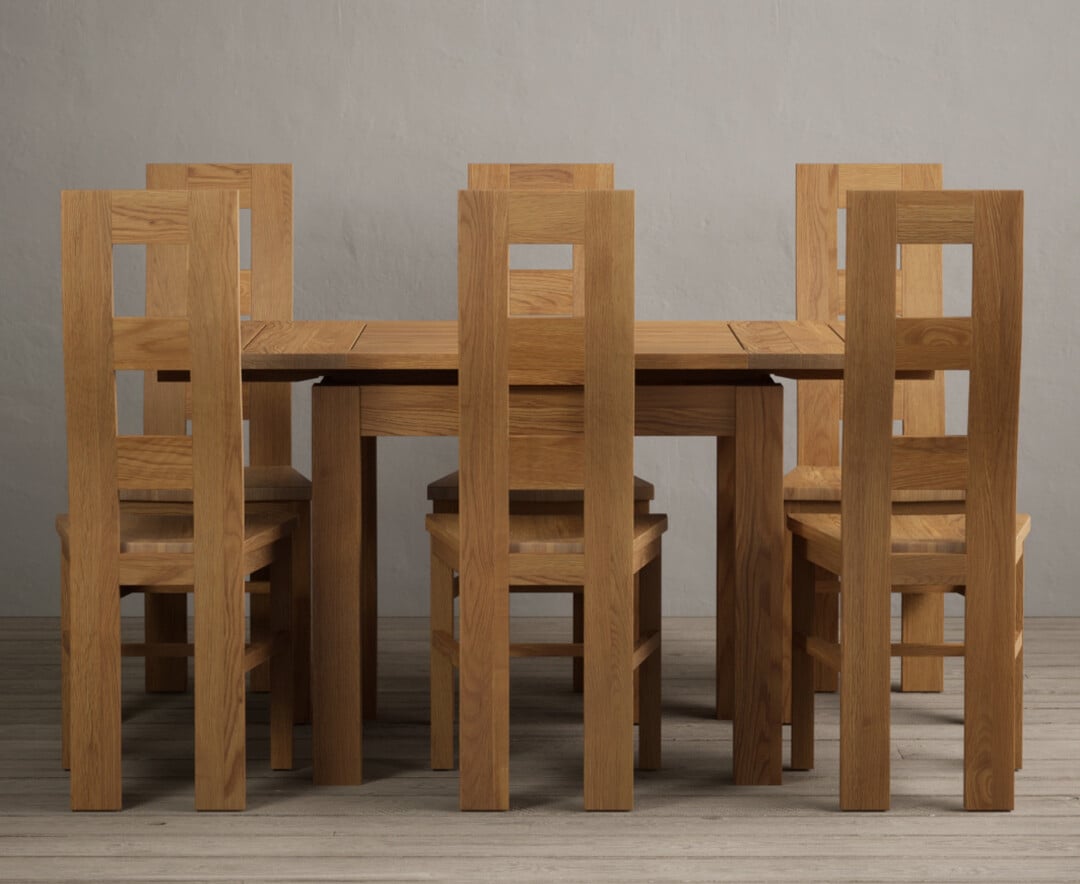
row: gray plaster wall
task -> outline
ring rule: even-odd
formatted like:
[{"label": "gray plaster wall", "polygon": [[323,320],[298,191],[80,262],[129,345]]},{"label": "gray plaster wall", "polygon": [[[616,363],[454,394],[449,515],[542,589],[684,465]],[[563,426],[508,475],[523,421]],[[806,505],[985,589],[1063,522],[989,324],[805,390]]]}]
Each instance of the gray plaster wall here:
[{"label": "gray plaster wall", "polygon": [[[295,170],[295,304],[298,318],[452,318],[455,314],[455,198],[469,161],[614,161],[619,185],[637,191],[637,313],[643,319],[793,317],[793,165],[799,161],[942,161],[947,187],[1021,187],[1027,192],[1025,338],[1019,499],[1035,518],[1027,565],[1028,611],[1040,615],[1080,615],[1076,496],[1080,469],[1076,382],[1080,213],[1078,186],[1080,4],[1073,2],[871,2],[664,2],[660,0],[500,2],[306,2],[209,0],[73,2],[0,0],[0,608],[0,615],[46,615],[58,612],[58,554],[52,524],[66,497],[60,306],[59,192],[64,188],[140,188],[147,161],[291,161]],[[672,614],[713,614],[714,445],[698,440],[640,440],[638,471],[654,480],[672,527],[665,540],[665,609]],[[380,595],[386,614],[426,613],[425,483],[457,460],[453,440],[387,440],[380,446]],[[309,466],[309,389],[295,392],[295,462]],[[117,283],[123,303],[138,304],[142,263],[136,254],[120,260]],[[137,384],[120,390],[125,419],[137,423]],[[788,388],[787,458],[793,461],[794,391]],[[962,260],[949,259],[948,284],[963,287]],[[953,419],[962,414],[963,398],[952,395]]]}]

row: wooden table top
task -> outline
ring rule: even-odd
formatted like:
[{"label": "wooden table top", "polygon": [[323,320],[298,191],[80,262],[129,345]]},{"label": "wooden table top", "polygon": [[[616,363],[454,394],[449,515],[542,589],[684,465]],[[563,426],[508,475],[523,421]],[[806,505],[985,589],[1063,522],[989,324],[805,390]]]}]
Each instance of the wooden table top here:
[{"label": "wooden table top", "polygon": [[[316,375],[361,371],[436,371],[457,369],[457,323],[453,321],[248,321],[243,324],[243,367],[249,371]],[[636,323],[636,367],[640,370],[679,371],[747,371],[792,376],[839,376],[843,366],[843,324],[795,321],[640,321]]]}]

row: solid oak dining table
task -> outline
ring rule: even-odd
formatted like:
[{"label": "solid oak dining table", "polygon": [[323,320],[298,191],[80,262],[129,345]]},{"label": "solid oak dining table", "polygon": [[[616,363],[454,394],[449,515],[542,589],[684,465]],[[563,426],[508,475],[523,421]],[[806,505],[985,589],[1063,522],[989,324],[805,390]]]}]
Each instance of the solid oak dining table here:
[{"label": "solid oak dining table", "polygon": [[[780,321],[639,321],[636,325],[636,434],[644,436],[712,436],[717,442],[716,489],[717,713],[733,720],[733,773],[736,784],[779,784],[781,779],[784,543],[782,488],[783,417],[782,388],[772,377],[842,377],[843,329],[839,324]],[[458,426],[456,323],[451,321],[297,321],[244,323],[243,367],[246,381],[322,379],[312,390],[312,711],[314,779],[319,784],[359,784],[362,780],[362,720],[375,714],[376,666],[375,441],[380,436],[454,436]],[[489,770],[461,770],[462,808],[468,808],[470,788],[493,781],[495,766],[507,760],[495,757]],[[461,696],[460,716],[466,719],[493,697]],[[483,641],[483,635],[462,635],[461,641]]]}]

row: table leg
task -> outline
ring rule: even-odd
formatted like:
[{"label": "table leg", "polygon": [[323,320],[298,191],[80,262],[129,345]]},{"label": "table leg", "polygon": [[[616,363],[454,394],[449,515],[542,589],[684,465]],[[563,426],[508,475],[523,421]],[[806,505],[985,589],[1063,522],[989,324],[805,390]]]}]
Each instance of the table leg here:
[{"label": "table leg", "polygon": [[319,384],[312,389],[312,554],[313,566],[312,621],[312,731],[315,783],[349,785],[362,782],[361,586],[362,476],[360,433],[360,391],[354,387]]},{"label": "table leg", "polygon": [[361,532],[360,539],[361,559],[362,679],[363,715],[366,720],[377,719],[378,631],[377,553],[377,500],[376,437],[370,436],[360,439],[361,461]]},{"label": "table leg", "polygon": [[782,487],[783,403],[781,386],[772,384],[739,386],[736,391],[734,554],[734,776],[736,784],[780,784],[782,764],[782,681],[784,529]]},{"label": "table leg", "polygon": [[717,437],[716,509],[716,718],[730,721],[733,716],[735,683],[734,644],[734,564],[735,440],[733,436]]}]

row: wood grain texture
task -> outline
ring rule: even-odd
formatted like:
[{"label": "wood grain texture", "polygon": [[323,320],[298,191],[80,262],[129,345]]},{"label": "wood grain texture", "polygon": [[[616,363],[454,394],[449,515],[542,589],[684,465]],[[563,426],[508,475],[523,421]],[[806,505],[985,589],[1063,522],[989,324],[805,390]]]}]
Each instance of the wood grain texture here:
[{"label": "wood grain texture", "polygon": [[[1017,624],[1024,541],[1030,531],[1030,518],[1015,512],[1022,280],[1023,195],[1017,192],[850,193],[849,271],[859,296],[848,306],[844,476],[840,517],[827,513],[793,515],[788,522],[814,561],[842,572],[844,676],[841,681],[841,807],[865,809],[888,808],[888,652],[916,658],[965,654],[964,805],[973,810],[1012,809],[1018,733],[1016,679],[1022,676],[1023,639]],[[895,242],[934,242],[958,240],[971,209],[972,291],[968,433],[966,440],[929,435],[892,439],[893,351],[897,320],[890,306]],[[948,463],[942,478],[967,486],[966,515],[926,512],[892,516],[889,486],[899,482],[890,472],[931,472],[943,455]],[[926,584],[927,593],[914,597],[927,604],[918,629],[904,628],[901,643],[889,645],[887,589]],[[963,586],[966,611],[964,645],[943,643],[936,622],[941,591]],[[898,229],[902,209],[905,227]]]},{"label": "wood grain texture", "polygon": [[784,637],[783,604],[783,514],[781,497],[783,401],[780,385],[739,386],[736,392],[734,551],[734,596],[735,692],[733,734],[734,774],[736,784],[777,784],[781,783],[783,692],[781,666]]},{"label": "wood grain texture", "polygon": [[[846,269],[838,267],[837,228],[839,211],[845,208],[848,190],[941,190],[943,168],[938,164],[800,164],[796,166],[796,314],[799,319],[835,321],[843,317],[846,301]],[[842,399],[840,383],[804,380],[798,383],[798,452],[797,481],[786,482],[785,500],[838,499],[839,473],[819,476],[817,470],[839,466],[840,448],[839,426]],[[902,245],[900,267],[896,272],[897,312],[903,316],[936,317],[900,320],[914,338],[897,355],[898,368],[909,365],[908,348],[928,345],[949,356],[957,352],[950,334],[926,327],[942,314],[942,257],[940,245],[918,243]],[[894,403],[894,418],[901,421],[905,433],[936,436],[944,432],[944,377],[940,372],[928,380],[902,381]],[[924,635],[931,639],[940,632],[943,615],[940,600],[905,600],[904,629],[911,636]],[[940,660],[918,660],[904,665],[903,690],[941,690]],[[819,628],[835,632],[835,603],[827,598],[819,603]],[[916,488],[893,499],[925,500],[944,499],[931,490]],[[835,676],[818,668],[818,686],[835,690]]]},{"label": "wood grain texture", "polygon": [[360,604],[361,556],[350,554],[362,532],[362,506],[358,490],[362,480],[359,440],[361,401],[357,389],[319,384],[312,391],[312,543],[313,585],[317,588],[312,611],[312,738],[315,782],[356,785],[362,782],[362,729]]},{"label": "wood grain texture", "polygon": [[[564,193],[522,195],[504,191],[465,191],[459,194],[460,470],[461,517],[448,512],[427,517],[438,569],[456,565],[460,571],[461,639],[458,654],[461,670],[461,806],[466,809],[503,809],[509,800],[506,686],[510,654],[576,653],[577,645],[508,644],[508,587],[550,584],[571,589],[584,586],[585,800],[586,809],[628,809],[632,806],[633,766],[634,570],[659,554],[653,536],[640,535],[649,550],[638,565],[635,549],[633,474],[634,385],[633,262],[633,195],[591,191],[578,203],[567,203]],[[510,241],[536,239],[541,228],[562,240],[582,240],[585,251],[584,319],[542,320],[508,317],[507,253]],[[584,419],[573,436],[512,434],[509,383],[584,383]],[[570,480],[584,491],[584,519],[563,515],[508,517],[507,503],[510,486],[540,488],[564,486],[562,450],[577,447]],[[564,377],[550,377],[550,343],[576,354],[580,368]],[[433,636],[433,652],[439,655],[450,631],[442,627]],[[656,747],[646,738],[645,761],[655,758]],[[447,589],[447,580],[436,577],[432,586]],[[445,740],[436,752],[446,760]],[[512,464],[532,464],[525,473]],[[626,524],[610,515],[626,513]]]},{"label": "wood grain texture", "polygon": [[892,436],[892,402],[894,378],[896,212],[892,193],[863,191],[848,194],[847,268],[853,291],[860,293],[847,306],[846,331],[843,472],[841,511],[845,534],[842,550],[843,588],[841,634],[845,668],[841,678],[841,739],[840,802],[843,810],[886,810],[889,806],[889,558],[891,446],[881,443]]},{"label": "wood grain texture", "polygon": [[[258,320],[292,320],[293,270],[292,168],[290,164],[215,164],[151,163],[146,166],[147,188],[180,191],[239,190],[241,208],[251,208],[251,269],[239,271],[242,309]],[[291,387],[284,383],[260,383],[244,390],[244,415],[249,419],[250,461],[253,466],[287,466],[291,464]],[[147,246],[147,314],[174,317],[187,315],[186,258],[184,248],[154,243]],[[144,428],[146,432],[183,433],[189,410],[185,401],[185,384],[162,383],[149,373],[144,377]],[[177,640],[182,630],[180,619],[186,617],[176,599],[147,598],[147,622],[154,632]],[[184,689],[186,674],[175,661],[158,661],[147,658],[147,689]],[[289,484],[268,494],[264,490],[257,498],[282,500],[282,512],[294,512],[296,499],[289,497]],[[245,335],[245,348],[265,332],[263,340],[253,348],[253,354],[273,345],[276,330],[260,326],[250,338]],[[305,579],[294,587],[301,617],[310,606],[310,581]],[[297,708],[300,721],[308,718],[307,688],[299,691]],[[310,679],[304,654],[298,656],[298,680]],[[256,619],[265,631],[268,608],[256,602]],[[255,683],[265,688],[269,674],[268,666],[253,676]],[[301,575],[307,566],[297,562],[296,571]],[[155,499],[169,499],[167,494],[157,494]]]},{"label": "wood grain texture", "polygon": [[734,716],[735,673],[735,573],[736,447],[735,436],[716,436],[716,650],[715,654],[716,718],[729,721]]},{"label": "wood grain texture", "polygon": [[[118,678],[120,655],[142,650],[163,658],[196,654],[196,807],[210,809],[241,809],[244,805],[244,672],[247,661],[267,658],[278,644],[244,650],[244,575],[272,561],[271,545],[288,537],[293,519],[244,519],[238,275],[238,198],[235,192],[183,194],[186,251],[184,283],[190,319],[127,318],[120,324],[127,341],[118,363],[108,332],[114,330],[110,248],[114,241],[134,242],[136,227],[131,223],[119,234],[109,204],[116,199],[125,217],[137,215],[146,241],[162,241],[155,213],[173,225],[178,193],[147,191],[136,196],[129,192],[84,192],[64,195],[64,239],[76,242],[65,250],[65,340],[72,358],[69,395],[78,395],[98,412],[91,427],[77,408],[68,418],[73,470],[110,484],[97,487],[98,501],[82,497],[75,480],[71,515],[56,520],[65,558],[63,603],[67,650],[65,751],[72,770],[73,809],[119,808],[119,708],[96,684]],[[167,362],[192,371],[194,436],[160,434],[135,437],[116,436],[115,372],[122,368],[146,369]],[[196,625],[194,645],[186,642],[186,617],[152,630],[150,640],[122,646],[106,637],[119,637],[119,600],[123,591],[140,590],[157,582],[195,593]],[[119,490],[143,484],[175,488],[195,503],[137,503],[146,513],[119,509]],[[283,589],[289,614],[280,623],[285,654],[292,625],[289,574]],[[77,580],[88,567],[100,572],[88,591]],[[102,540],[94,547],[85,543],[88,516]],[[109,464],[103,474],[91,455],[98,448]],[[84,626],[91,604],[97,608],[97,622]],[[291,730],[290,690],[283,693]],[[180,332],[188,339],[178,346],[170,334]],[[75,373],[87,389],[76,390]],[[89,699],[96,708],[81,713]],[[81,639],[84,629],[95,646]],[[285,663],[291,685],[291,659]]]},{"label": "wood grain texture", "polygon": [[1014,707],[1016,582],[1015,529],[1023,278],[1023,193],[1014,192],[983,192],[975,195],[972,270],[972,364],[970,378],[968,424],[970,469],[966,529],[968,573],[965,613],[967,653],[965,669],[965,807],[974,810],[1011,810],[1014,802],[1014,732],[1010,712]]},{"label": "wood grain texture", "polygon": [[193,448],[195,544],[195,654],[196,808],[207,810],[243,810],[246,799],[244,699],[244,660],[243,532],[238,530],[244,514],[242,411],[238,298],[238,196],[219,192],[196,192],[191,195],[192,246],[189,252],[188,300],[192,340]]},{"label": "wood grain texture", "polygon": [[461,426],[459,447],[462,528],[460,551],[460,703],[460,802],[462,810],[503,810],[509,807],[509,520],[507,508],[509,467],[507,441],[509,414],[507,391],[508,368],[506,288],[510,205],[506,192],[466,191],[458,193],[458,269],[460,358],[459,377]]},{"label": "wood grain texture", "polygon": [[631,809],[633,802],[633,604],[633,516],[634,362],[634,195],[630,192],[590,192],[586,203],[585,408],[585,545],[586,549],[585,642],[585,808],[599,810]]},{"label": "wood grain texture", "polygon": [[119,562],[108,550],[119,550],[119,514],[116,490],[116,386],[108,351],[113,319],[111,216],[109,194],[101,192],[64,192],[61,199],[61,233],[65,387],[68,451],[68,501],[72,518],[69,548],[68,626],[70,641],[70,714],[68,749],[71,772],[71,808],[75,810],[120,810],[121,800]]}]

